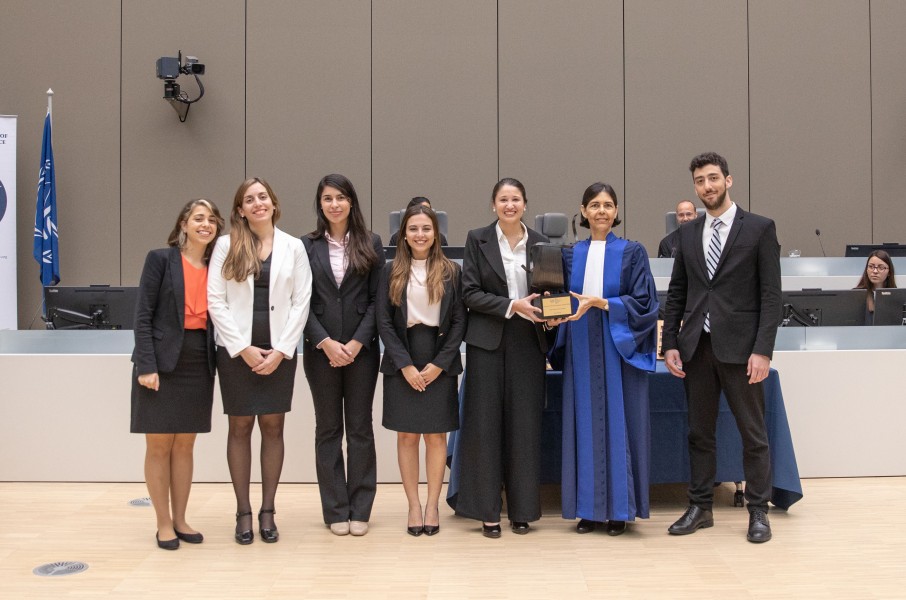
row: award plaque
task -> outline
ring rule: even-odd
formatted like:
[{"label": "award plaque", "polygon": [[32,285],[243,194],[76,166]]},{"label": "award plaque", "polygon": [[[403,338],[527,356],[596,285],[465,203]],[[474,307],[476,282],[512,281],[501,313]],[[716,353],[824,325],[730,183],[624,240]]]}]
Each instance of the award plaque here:
[{"label": "award plaque", "polygon": [[541,319],[558,319],[573,315],[572,299],[566,288],[562,256],[562,246],[554,244],[539,243],[532,246],[529,257],[530,267],[530,291],[541,295],[531,303],[542,310]]}]

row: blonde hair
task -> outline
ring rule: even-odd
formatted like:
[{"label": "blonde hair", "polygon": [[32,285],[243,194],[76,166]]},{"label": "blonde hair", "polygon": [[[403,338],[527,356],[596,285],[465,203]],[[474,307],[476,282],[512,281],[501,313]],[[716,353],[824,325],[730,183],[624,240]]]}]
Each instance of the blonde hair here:
[{"label": "blonde hair", "polygon": [[230,247],[222,271],[224,278],[228,280],[232,279],[238,282],[244,281],[250,276],[257,279],[261,269],[261,261],[258,256],[260,241],[249,226],[247,220],[238,213],[247,191],[254,184],[261,184],[267,192],[274,206],[272,223],[277,223],[281,214],[279,202],[272,189],[264,179],[255,177],[246,180],[239,187],[235,195],[230,216],[231,229],[230,234]]},{"label": "blonde hair", "polygon": [[222,231],[225,223],[216,205],[208,199],[192,199],[183,207],[167,240],[168,246],[181,248],[185,243],[185,238],[182,232],[182,225],[186,223],[194,210],[198,206],[204,206],[215,216],[216,230],[211,242],[208,243],[205,249],[203,257],[206,263],[209,259],[215,244],[214,243]]},{"label": "blonde hair", "polygon": [[440,302],[444,294],[444,283],[452,279],[456,272],[456,265],[443,254],[440,243],[440,235],[437,218],[434,210],[420,204],[408,207],[402,219],[398,244],[389,279],[389,296],[391,303],[395,306],[401,306],[403,292],[406,288],[410,278],[412,258],[411,249],[405,239],[405,233],[408,222],[413,216],[420,214],[427,215],[431,221],[435,236],[427,258],[427,269],[426,286],[428,293],[429,303],[434,304]]}]

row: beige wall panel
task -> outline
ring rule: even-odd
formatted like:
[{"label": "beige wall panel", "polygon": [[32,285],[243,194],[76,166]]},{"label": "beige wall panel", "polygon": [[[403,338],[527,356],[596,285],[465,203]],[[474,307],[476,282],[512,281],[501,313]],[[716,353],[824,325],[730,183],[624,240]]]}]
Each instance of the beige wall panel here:
[{"label": "beige wall panel", "polygon": [[702,206],[695,195],[688,166],[692,158],[701,152],[714,151],[726,156],[736,184],[729,196],[745,209],[749,203],[746,26],[746,2],[742,0],[685,0],[681,2],[667,2],[660,0],[635,0],[626,4],[625,32],[626,106],[626,185],[625,190],[628,236],[643,243],[651,256],[656,256],[659,242],[665,234],[664,213],[675,209],[678,200],[689,199]]},{"label": "beige wall panel", "polygon": [[119,109],[120,1],[94,0],[67,3],[48,0],[5,0],[0,8],[2,27],[0,35],[0,114],[17,114],[17,263],[19,328],[44,328],[39,317],[33,322],[42,298],[37,265],[32,256],[35,199],[47,88],[55,90],[53,127],[62,285],[86,285],[90,283],[120,284]]},{"label": "beige wall panel", "polygon": [[389,239],[388,212],[404,208],[413,195],[429,196],[436,209],[449,212],[449,240],[452,245],[463,245],[467,230],[486,224],[490,219],[488,195],[497,179],[496,3],[484,0],[448,1],[397,0],[373,3],[373,200],[374,228],[385,241]]},{"label": "beige wall panel", "polygon": [[867,1],[839,0],[762,0],[749,4],[752,211],[775,218],[783,254],[798,248],[804,256],[822,256],[815,228],[821,229],[821,239],[828,256],[841,256],[847,242],[871,241],[871,129],[869,13]]},{"label": "beige wall panel", "polygon": [[[244,179],[244,93],[245,3],[241,0],[160,0],[152,3],[125,2],[123,8],[122,111],[122,280],[125,285],[137,285],[147,250],[164,246],[180,208],[191,198],[204,197],[212,200],[228,215],[235,187]],[[173,108],[163,99],[163,82],[155,77],[155,61],[161,56],[175,56],[180,49],[185,54],[197,56],[208,70],[201,78],[207,92],[200,102],[191,106],[186,123],[180,123]],[[177,81],[192,98],[198,95],[193,77],[182,76]]]},{"label": "beige wall panel", "polygon": [[[873,225],[871,241],[875,243],[890,242],[906,243],[906,203],[903,198],[906,191],[906,94],[906,36],[906,4],[900,0],[871,0],[871,61],[872,135],[872,217]],[[864,241],[853,239],[856,243]]]},{"label": "beige wall panel", "polygon": [[[540,0],[501,0],[499,36],[500,102],[500,176],[518,178],[525,185],[529,201],[527,223],[532,225],[535,214],[550,212],[577,213],[584,188],[599,179],[613,185],[622,200],[623,180],[623,117],[622,0],[586,0],[557,3]],[[491,185],[482,194],[487,207]]]},{"label": "beige wall panel", "polygon": [[371,9],[369,0],[346,0],[338,2],[250,0],[248,4],[247,135],[247,173],[267,178],[284,206],[280,227],[297,236],[314,229],[315,218],[312,206],[318,181],[327,173],[343,173],[353,181],[366,217],[370,221],[370,199],[371,195],[370,100]]}]

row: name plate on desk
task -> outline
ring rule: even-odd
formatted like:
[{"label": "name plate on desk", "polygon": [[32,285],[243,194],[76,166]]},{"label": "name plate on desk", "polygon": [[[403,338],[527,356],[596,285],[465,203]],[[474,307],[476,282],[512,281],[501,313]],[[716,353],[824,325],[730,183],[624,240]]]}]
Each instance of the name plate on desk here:
[{"label": "name plate on desk", "polygon": [[568,317],[573,314],[571,296],[567,293],[559,293],[539,297],[533,301],[533,305],[542,310],[541,318],[548,319],[555,319]]}]

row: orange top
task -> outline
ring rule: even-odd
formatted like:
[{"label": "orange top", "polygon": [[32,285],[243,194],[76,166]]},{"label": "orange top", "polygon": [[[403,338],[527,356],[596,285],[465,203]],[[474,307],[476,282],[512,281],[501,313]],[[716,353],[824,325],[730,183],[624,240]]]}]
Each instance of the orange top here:
[{"label": "orange top", "polygon": [[185,299],[185,319],[184,328],[188,330],[195,329],[207,329],[207,267],[195,268],[183,255],[182,260],[184,275]]}]

